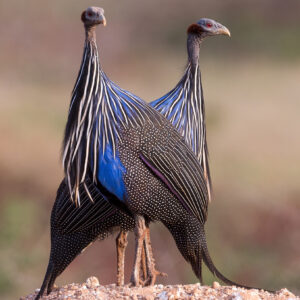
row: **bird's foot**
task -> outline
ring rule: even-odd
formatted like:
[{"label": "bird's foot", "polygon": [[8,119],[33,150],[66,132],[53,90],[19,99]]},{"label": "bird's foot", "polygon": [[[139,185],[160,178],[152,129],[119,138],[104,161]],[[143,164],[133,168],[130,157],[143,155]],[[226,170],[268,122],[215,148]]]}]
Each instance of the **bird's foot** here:
[{"label": "bird's foot", "polygon": [[128,288],[135,287],[142,287],[146,285],[144,285],[145,281],[140,278],[138,281],[138,284],[135,284],[135,283],[132,278],[131,278],[130,282],[126,284],[123,285],[126,287],[130,287]]},{"label": "bird's foot", "polygon": [[153,270],[149,270],[148,273],[148,278],[143,282],[143,286],[153,286],[155,283],[158,276],[166,277],[168,276],[167,273],[161,272],[157,270],[154,267]]},{"label": "bird's foot", "polygon": [[150,231],[149,227],[146,227],[146,233],[144,242],[143,246],[144,250],[144,257],[146,269],[145,271],[143,266],[144,274],[144,279],[143,286],[152,286],[156,282],[157,276],[161,276],[165,277],[168,275],[165,273],[161,272],[156,269],[154,256],[153,255],[151,243],[150,238]]},{"label": "bird's foot", "polygon": [[139,279],[139,275],[137,276],[135,276],[132,274],[130,282],[125,286],[132,287],[137,287],[144,286],[144,282],[140,277]]}]

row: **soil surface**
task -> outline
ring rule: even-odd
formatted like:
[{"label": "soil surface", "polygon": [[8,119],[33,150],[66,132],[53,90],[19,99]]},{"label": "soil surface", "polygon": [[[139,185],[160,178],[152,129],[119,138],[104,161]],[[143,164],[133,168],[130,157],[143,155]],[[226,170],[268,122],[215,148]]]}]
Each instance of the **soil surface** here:
[{"label": "soil surface", "polygon": [[[119,287],[113,284],[102,286],[96,277],[89,277],[84,284],[77,284],[73,283],[53,290],[51,294],[42,298],[43,300],[58,299],[70,300],[77,299],[92,300],[107,299],[112,300],[116,299],[149,300],[165,300],[186,299],[190,300],[199,299],[206,299],[211,300],[215,299],[236,300],[253,300],[268,299],[285,300],[283,299],[293,300],[300,299],[286,289],[282,289],[272,294],[266,291],[254,289],[248,290],[231,286],[221,286],[218,282],[214,282],[212,286],[201,286],[200,284],[182,285],[167,285],[165,286],[160,284],[149,287],[129,287],[127,286]],[[37,289],[34,294],[31,294],[26,297],[19,298],[22,300],[33,300],[39,291],[39,289]]]}]

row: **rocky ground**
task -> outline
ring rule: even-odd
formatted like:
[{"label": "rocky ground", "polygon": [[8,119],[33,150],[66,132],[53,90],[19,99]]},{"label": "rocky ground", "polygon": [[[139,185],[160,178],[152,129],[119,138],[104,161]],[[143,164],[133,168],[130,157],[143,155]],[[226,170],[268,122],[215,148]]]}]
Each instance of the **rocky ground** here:
[{"label": "rocky ground", "polygon": [[[152,300],[187,299],[192,300],[196,299],[211,300],[215,299],[238,300],[249,300],[272,299],[285,300],[283,299],[293,300],[300,299],[286,289],[282,289],[273,294],[262,290],[255,290],[257,289],[248,290],[241,288],[225,286],[221,286],[218,282],[214,282],[212,286],[201,286],[200,284],[182,285],[166,285],[166,286],[159,284],[152,287],[118,287],[114,284],[104,286],[100,285],[98,279],[95,277],[89,277],[84,284],[69,284],[60,288],[54,289],[50,295],[42,297],[44,300],[61,299],[68,299],[66,300],[79,299],[90,300],[109,299]],[[33,300],[40,289],[37,289],[34,294],[31,294],[26,297],[19,298],[21,300]]]}]

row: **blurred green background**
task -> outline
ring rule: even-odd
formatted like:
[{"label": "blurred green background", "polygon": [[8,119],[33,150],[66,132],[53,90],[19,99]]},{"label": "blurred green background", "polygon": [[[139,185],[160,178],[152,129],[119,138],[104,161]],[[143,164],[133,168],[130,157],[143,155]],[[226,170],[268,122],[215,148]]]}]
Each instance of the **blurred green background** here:
[{"label": "blurred green background", "polygon": [[[172,88],[182,75],[186,62],[186,27],[204,16],[218,20],[231,30],[232,38],[218,37],[206,39],[201,50],[201,68],[206,105],[208,140],[214,190],[213,200],[210,206],[207,227],[209,249],[216,264],[223,273],[233,280],[250,285],[271,289],[287,288],[300,294],[300,117],[300,2],[296,0],[226,0],[195,1],[169,0],[86,1],[60,0],[45,1],[31,0],[0,0],[0,132],[1,136],[0,159],[0,299],[15,299],[40,287],[48,261],[49,249],[49,216],[58,185],[63,176],[60,158],[61,143],[71,93],[81,60],[84,38],[80,15],[88,5],[104,6],[108,25],[97,30],[102,66],[109,76],[122,87],[134,92],[148,101],[157,98]],[[95,274],[104,285],[116,281],[116,258],[114,236],[103,242],[97,242],[72,263],[56,282],[60,285],[84,280]],[[169,233],[159,224],[153,224],[151,229],[154,252],[159,269],[169,274],[168,279],[160,279],[162,283],[191,283],[197,281],[191,269],[180,255]],[[131,242],[127,252],[126,277],[128,282],[133,260],[133,246]],[[206,271],[203,278],[208,285],[215,279]]]}]

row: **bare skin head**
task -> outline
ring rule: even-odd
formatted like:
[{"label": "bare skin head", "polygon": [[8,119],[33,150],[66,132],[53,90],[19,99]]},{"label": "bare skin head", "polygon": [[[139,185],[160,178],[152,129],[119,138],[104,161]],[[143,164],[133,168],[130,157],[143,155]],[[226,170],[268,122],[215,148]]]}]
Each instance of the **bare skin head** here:
[{"label": "bare skin head", "polygon": [[205,18],[201,18],[198,22],[190,25],[187,30],[188,35],[188,39],[187,43],[189,60],[191,61],[193,66],[197,66],[199,58],[200,43],[207,37],[210,36],[221,35],[225,35],[230,36],[230,31],[223,25],[211,19]]},{"label": "bare skin head", "polygon": [[198,35],[203,38],[208,36],[221,35],[225,35],[230,36],[230,31],[223,25],[219,23],[214,20],[206,18],[201,18],[197,23],[191,24],[188,28],[188,34],[193,34]]},{"label": "bare skin head", "polygon": [[103,9],[99,7],[89,7],[82,13],[81,18],[82,22],[84,23],[85,27],[92,27],[102,24],[105,26],[106,26],[106,20],[104,14],[104,9]]}]

